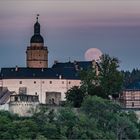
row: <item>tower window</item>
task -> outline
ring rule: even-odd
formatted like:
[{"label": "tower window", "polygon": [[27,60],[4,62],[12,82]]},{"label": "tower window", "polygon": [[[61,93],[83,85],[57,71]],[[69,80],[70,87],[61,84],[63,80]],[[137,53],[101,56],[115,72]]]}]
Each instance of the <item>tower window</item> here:
[{"label": "tower window", "polygon": [[71,84],[70,80],[69,83],[70,84]]},{"label": "tower window", "polygon": [[36,84],[36,81],[34,81],[34,84]]},{"label": "tower window", "polygon": [[52,81],[50,81],[50,84],[52,84]]},{"label": "tower window", "polygon": [[19,84],[22,84],[22,81],[19,81]]},{"label": "tower window", "polygon": [[64,81],[62,81],[62,84],[64,84]]}]

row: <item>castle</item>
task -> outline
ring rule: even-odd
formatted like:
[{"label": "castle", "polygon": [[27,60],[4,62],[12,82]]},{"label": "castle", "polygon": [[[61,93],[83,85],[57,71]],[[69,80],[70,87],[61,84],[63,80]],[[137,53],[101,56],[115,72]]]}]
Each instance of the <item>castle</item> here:
[{"label": "castle", "polygon": [[65,100],[65,94],[68,90],[74,86],[80,86],[80,82],[79,70],[83,69],[87,69],[96,65],[96,61],[82,61],[66,62],[62,63],[55,61],[55,62],[51,68],[48,68],[48,47],[44,45],[44,40],[40,33],[40,24],[38,20],[38,16],[37,15],[36,22],[34,25],[34,35],[31,37],[30,42],[30,46],[27,47],[26,54],[26,63],[27,67],[18,67],[18,66],[11,68],[1,68],[0,77],[0,103],[1,105],[6,103],[9,102],[10,96],[13,95],[27,95],[38,96],[39,100],[39,103],[44,104],[54,104],[58,105],[63,101]]},{"label": "castle", "polygon": [[[37,15],[36,22],[34,25],[34,34],[30,40],[30,46],[27,46],[26,55],[26,67],[18,67],[18,66],[10,68],[1,68],[0,75],[0,109],[8,110],[21,116],[28,116],[32,115],[28,112],[31,108],[35,109],[37,105],[41,104],[50,105],[60,105],[65,99],[65,94],[68,90],[74,86],[80,86],[81,82],[79,72],[81,70],[86,70],[89,68],[95,68],[98,74],[98,63],[95,61],[87,61],[61,62],[55,61],[51,68],[48,67],[48,47],[44,45],[44,40],[40,33],[40,25],[38,21],[38,17]],[[125,108],[139,108],[139,96],[140,90],[134,90],[124,90],[120,95],[120,100]],[[130,99],[130,95],[132,96]]]}]

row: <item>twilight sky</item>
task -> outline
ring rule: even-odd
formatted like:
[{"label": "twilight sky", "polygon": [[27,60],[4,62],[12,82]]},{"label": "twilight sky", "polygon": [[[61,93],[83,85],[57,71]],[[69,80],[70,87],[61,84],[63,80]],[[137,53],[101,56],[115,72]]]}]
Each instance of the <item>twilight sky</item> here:
[{"label": "twilight sky", "polygon": [[33,25],[35,21],[36,14],[40,13],[39,21],[41,25],[41,33],[44,37],[45,43],[48,47],[49,53],[49,67],[53,64],[54,60],[56,60],[64,62],[69,60],[70,57],[71,61],[75,60],[81,61],[85,60],[84,55],[87,49],[92,48],[96,48],[100,49],[104,53],[106,53],[112,56],[118,57],[121,62],[121,69],[127,70],[131,70],[133,68],[140,68],[140,4],[140,0],[1,0],[0,3],[0,67],[13,67],[17,65],[20,66],[25,67],[26,65],[25,61],[26,57],[25,53],[26,51],[26,47],[29,45],[31,36],[33,35]]}]

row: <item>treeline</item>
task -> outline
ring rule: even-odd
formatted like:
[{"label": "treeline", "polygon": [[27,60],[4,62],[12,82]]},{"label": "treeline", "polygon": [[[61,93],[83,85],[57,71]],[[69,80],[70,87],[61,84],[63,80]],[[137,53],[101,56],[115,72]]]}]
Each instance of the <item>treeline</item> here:
[{"label": "treeline", "polygon": [[120,106],[108,100],[95,96],[87,96],[84,100],[80,108],[76,109],[67,106],[57,110],[57,111],[52,110],[48,111],[46,107],[41,108],[39,112],[37,112],[31,117],[18,117],[17,115],[13,115],[8,112],[2,111],[0,113],[0,139],[4,140],[7,139],[21,139],[36,139],[40,140],[55,139],[110,139],[114,140],[119,139],[140,139],[140,125],[138,122],[136,115],[132,112],[127,112],[121,111]]},{"label": "treeline", "polygon": [[140,84],[137,83],[140,81],[140,70],[138,69],[134,69],[130,72],[131,71],[122,71],[124,79],[124,83],[123,81],[124,84],[124,88],[140,88]]}]

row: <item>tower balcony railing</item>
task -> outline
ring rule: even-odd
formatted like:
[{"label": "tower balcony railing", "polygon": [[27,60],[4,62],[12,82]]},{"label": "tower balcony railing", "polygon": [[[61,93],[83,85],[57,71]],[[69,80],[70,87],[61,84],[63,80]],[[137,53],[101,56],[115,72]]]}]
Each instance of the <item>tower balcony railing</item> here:
[{"label": "tower balcony railing", "polygon": [[28,45],[27,50],[39,50],[37,49],[42,50],[47,50],[47,46],[40,46],[42,47],[36,46],[29,46]]}]

